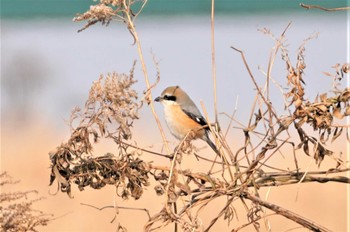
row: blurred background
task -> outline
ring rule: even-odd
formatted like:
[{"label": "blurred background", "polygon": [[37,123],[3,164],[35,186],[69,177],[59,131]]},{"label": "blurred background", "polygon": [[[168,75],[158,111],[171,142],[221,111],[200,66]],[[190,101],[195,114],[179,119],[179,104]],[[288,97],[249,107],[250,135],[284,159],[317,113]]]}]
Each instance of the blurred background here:
[{"label": "blurred background", "polygon": [[[138,60],[138,54],[131,35],[123,24],[113,20],[108,27],[97,24],[80,33],[76,32],[86,24],[72,22],[73,17],[88,10],[93,1],[81,0],[1,0],[1,169],[21,181],[17,188],[24,190],[35,189],[46,199],[37,203],[38,208],[48,213],[53,213],[57,218],[41,231],[114,231],[117,223],[110,223],[114,214],[113,210],[98,211],[79,204],[88,203],[100,207],[115,204],[114,188],[108,187],[99,191],[73,189],[74,200],[62,193],[55,195],[56,187],[48,187],[50,170],[48,153],[67,140],[70,133],[67,123],[72,109],[76,106],[83,106],[93,81],[98,79],[99,75],[111,72],[128,73],[134,60]],[[334,73],[333,65],[348,61],[349,17],[346,11],[328,12],[301,8],[298,1],[283,0],[275,1],[241,1],[217,0],[216,4],[215,35],[218,99],[218,111],[230,114],[237,108],[236,118],[246,126],[255,95],[253,86],[239,54],[229,47],[233,46],[244,51],[249,65],[258,82],[262,84],[265,80],[262,70],[266,72],[271,50],[276,45],[272,39],[257,30],[267,28],[278,38],[290,22],[292,23],[286,34],[288,49],[291,60],[295,64],[297,51],[303,40],[318,33],[317,37],[306,44],[305,61],[307,66],[305,76],[306,94],[312,101],[318,94],[330,91],[332,82],[323,72]],[[180,85],[198,105],[201,99],[205,104],[210,118],[214,118],[211,57],[210,1],[196,0],[149,0],[144,10],[136,20],[135,24],[142,44],[151,81],[155,82],[156,70],[153,60],[153,54],[159,62],[161,81],[152,93],[154,97],[159,95],[164,88],[170,85]],[[349,227],[347,206],[349,202],[346,185],[333,184],[312,184],[274,188],[270,190],[269,200],[313,220],[334,231],[346,231]],[[159,143],[162,138],[153,131],[157,128],[148,107],[143,107],[140,113],[140,119],[134,126],[134,140],[138,141],[138,145],[148,147]],[[117,219],[133,231],[140,231],[147,218],[143,213],[121,211]],[[151,214],[161,210],[163,198],[155,196],[152,187],[145,196],[158,204],[131,200],[127,202],[117,199],[118,204],[151,208]],[[272,231],[306,231],[286,220],[279,224],[280,217],[272,217]],[[285,65],[278,56],[271,76],[280,83],[285,84]],[[306,1],[302,3],[332,8],[349,5],[347,0],[333,1]],[[138,80],[135,86],[141,98],[145,85],[139,61],[136,67],[135,76]],[[318,170],[312,158],[301,156],[301,167]],[[115,148],[113,144],[103,143],[95,149],[96,154],[102,154]],[[350,149],[344,138],[336,147],[346,158]],[[284,109],[281,94],[275,91],[275,108]],[[224,115],[220,115],[221,124],[224,128],[230,122]],[[292,169],[294,163],[281,159],[280,164]],[[241,131],[233,130],[232,139],[240,139]],[[132,217],[140,223],[123,223]],[[222,222],[215,229],[227,228],[226,222]],[[156,111],[161,115],[162,107],[156,104]],[[326,160],[321,167],[335,164]],[[188,164],[198,161],[188,157]],[[169,141],[176,141],[167,133]],[[349,84],[344,79],[343,88]],[[199,146],[205,146],[200,142],[195,143]]]}]

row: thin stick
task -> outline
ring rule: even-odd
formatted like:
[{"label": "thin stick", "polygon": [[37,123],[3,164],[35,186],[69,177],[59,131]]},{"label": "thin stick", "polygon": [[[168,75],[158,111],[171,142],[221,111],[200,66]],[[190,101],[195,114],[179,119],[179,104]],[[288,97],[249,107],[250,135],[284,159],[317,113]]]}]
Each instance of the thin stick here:
[{"label": "thin stick", "polygon": [[[118,209],[132,210],[136,210],[145,211],[147,214],[149,219],[151,219],[151,217],[148,209],[146,208],[129,207],[127,207],[117,206]],[[116,207],[114,206],[108,206],[100,207],[100,208],[89,204],[83,203],[79,203],[82,205],[90,207],[98,210],[101,211],[105,209],[110,208],[114,209]]]},{"label": "thin stick", "polygon": [[208,232],[211,228],[217,221],[226,211],[228,207],[230,207],[231,204],[235,198],[236,197],[231,197],[227,202],[223,209],[220,212],[210,223],[210,225],[203,231]]},{"label": "thin stick", "polygon": [[[219,154],[216,155],[221,156],[222,159],[228,168],[228,171],[230,175],[232,182],[234,179],[232,172],[230,168],[230,166],[226,157],[225,154],[221,153],[220,153],[220,149],[218,150]],[[204,116],[208,122],[207,112],[203,102],[201,102],[201,105],[203,110]],[[209,128],[212,132],[213,131],[211,127],[210,123],[208,123]],[[216,141],[219,139],[215,136],[214,136]],[[217,142],[216,144],[218,144]]]},{"label": "thin stick", "polygon": [[[133,35],[138,49],[138,52],[141,63],[145,81],[147,88],[148,91],[149,89],[149,98],[152,99],[152,95],[150,89],[151,86],[149,81],[148,74],[147,70],[142,51],[141,43],[136,30],[132,19],[131,18],[129,13],[126,14],[128,25],[128,26],[132,32]],[[149,103],[151,110],[157,124],[158,128],[160,132],[168,155],[172,154],[171,153],[165,134],[157,114],[155,110],[153,101],[151,100]],[[128,12],[131,12],[130,6],[126,3],[126,0],[123,0],[123,4],[126,9],[128,9],[127,13]]]},{"label": "thin stick", "polygon": [[243,197],[250,200],[255,203],[267,208],[277,213],[278,214],[283,216],[303,226],[304,227],[313,231],[328,232],[330,232],[330,230],[307,219],[293,212],[276,205],[265,201],[260,199],[260,198],[254,196],[249,193],[245,192],[242,196]]},{"label": "thin stick", "polygon": [[215,0],[212,0],[211,3],[211,40],[212,58],[212,76],[213,80],[214,96],[214,103],[215,121],[216,125],[218,125],[218,120],[217,101],[217,91],[216,74],[216,70],[215,51],[215,33],[214,35],[215,30],[214,17],[215,4]]},{"label": "thin stick", "polygon": [[[269,103],[259,87],[248,65],[247,61],[245,57],[244,52],[232,46],[231,47],[232,49],[240,53],[241,55],[241,57],[244,63],[250,77],[254,85],[255,86],[258,93],[264,102],[268,107],[272,105]],[[278,118],[278,117],[275,112],[272,112],[272,114],[276,117],[274,118]]]},{"label": "thin stick", "polygon": [[318,9],[325,11],[335,11],[350,10],[350,7],[346,7],[332,8],[327,8],[316,5],[309,5],[301,3],[300,2],[300,6],[307,9],[313,9],[311,8]]},{"label": "thin stick", "polygon": [[[242,229],[248,226],[249,226],[254,223],[257,222],[263,218],[257,217],[259,218],[257,218],[253,220],[248,222],[249,223],[243,224],[243,225],[236,228],[231,231],[232,232],[237,232]],[[272,214],[267,214],[263,217],[265,218],[270,217],[268,216],[278,215],[275,213],[270,213]],[[270,229],[269,231],[271,231]]]}]

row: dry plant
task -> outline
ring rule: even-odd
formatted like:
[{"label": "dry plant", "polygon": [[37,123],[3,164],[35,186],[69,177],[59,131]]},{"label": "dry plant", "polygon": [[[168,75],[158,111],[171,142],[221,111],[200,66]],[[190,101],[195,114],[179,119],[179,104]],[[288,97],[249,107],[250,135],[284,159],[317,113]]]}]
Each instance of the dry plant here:
[{"label": "dry plant", "polygon": [[[147,209],[128,208],[147,212],[149,220],[144,225],[144,231],[160,230],[170,224],[175,224],[175,232],[180,228],[184,231],[209,231],[220,218],[227,220],[230,231],[238,231],[248,226],[259,231],[262,223],[272,215],[280,215],[314,231],[329,231],[328,229],[277,205],[261,199],[259,195],[259,188],[314,182],[324,183],[329,182],[350,183],[350,179],[345,175],[350,173],[349,162],[341,158],[342,154],[332,151],[332,142],[341,137],[349,143],[349,126],[345,120],[350,114],[350,88],[344,88],[342,84],[349,69],[349,64],[335,64],[333,73],[324,73],[333,79],[332,92],[318,95],[313,101],[307,99],[305,85],[305,45],[312,37],[306,39],[299,47],[295,63],[291,59],[285,43],[285,35],[288,28],[278,37],[267,29],[260,29],[261,32],[271,37],[275,42],[266,72],[262,71],[266,81],[258,86],[257,78],[253,75],[243,52],[236,48],[232,47],[241,57],[257,95],[251,109],[251,116],[247,122],[240,122],[233,117],[224,113],[230,120],[229,128],[224,134],[217,119],[214,126],[208,125],[220,150],[220,157],[211,160],[195,154],[199,158],[198,162],[208,163],[212,166],[207,173],[194,172],[179,165],[185,151],[190,151],[188,141],[181,141],[172,153],[167,147],[167,154],[138,147],[132,139],[132,129],[133,121],[138,119],[138,111],[145,101],[149,105],[158,123],[159,121],[153,107],[151,91],[155,85],[150,85],[142,54],[141,44],[133,23],[136,15],[131,9],[135,1],[118,0],[114,1],[100,0],[85,13],[76,17],[75,21],[88,20],[86,28],[97,22],[107,24],[114,19],[121,20],[132,34],[138,49],[147,87],[143,97],[139,101],[133,88],[135,63],[129,74],[119,74],[115,72],[101,77],[92,85],[89,96],[83,109],[74,109],[70,121],[71,137],[50,154],[51,164],[51,184],[57,181],[59,190],[72,196],[72,185],[76,185],[80,191],[87,187],[100,189],[108,185],[114,186],[118,196],[124,199],[132,198],[141,200],[146,186],[152,185],[157,195],[162,196],[164,202],[159,204],[160,211],[151,215]],[[334,160],[334,168],[315,171],[299,169],[297,153],[311,156],[320,167],[324,159]],[[287,170],[269,165],[269,159],[281,153],[289,157],[294,157],[293,170]],[[92,148],[101,139],[113,140],[116,145],[115,151],[102,155],[95,155]],[[212,215],[212,220],[208,223],[203,223],[200,217],[201,213],[210,211],[210,204],[224,199],[225,203],[219,213]],[[275,63],[279,56],[286,67],[284,84],[280,84],[281,80],[274,79],[271,74]],[[270,93],[272,88],[280,90],[285,103],[285,108],[282,113],[276,110]],[[244,140],[243,144],[232,144],[226,139],[231,127],[243,132]],[[146,153],[169,160],[169,166],[157,166],[141,157]],[[236,208],[242,204],[246,211],[246,222],[240,226],[233,225],[237,215]],[[213,45],[213,75],[215,84],[215,51]],[[118,225],[117,231],[126,231],[125,227]],[[267,214],[265,209],[268,209],[274,213]],[[299,137],[290,136],[295,132]],[[141,2],[140,10],[146,2]],[[164,145],[168,146],[163,135]],[[207,115],[203,104],[203,112]],[[159,131],[163,134],[160,124]]]},{"label": "dry plant", "polygon": [[[47,214],[41,211],[33,209],[33,205],[34,203],[43,199],[44,198],[36,198],[32,200],[29,200],[29,196],[33,194],[37,194],[37,191],[31,190],[32,191],[0,192],[0,203],[1,201],[0,210],[0,227],[1,231],[15,232],[22,231],[39,231],[37,227],[42,227],[47,225],[52,219],[52,215]],[[8,185],[14,185],[20,182],[18,181],[14,181],[5,171],[0,174],[0,187],[3,188]]]},{"label": "dry plant", "polygon": [[346,6],[348,7],[343,7],[331,8],[327,8],[317,5],[310,5],[302,3],[300,3],[300,6],[306,9],[319,9],[325,11],[339,11],[350,10],[350,7]]}]

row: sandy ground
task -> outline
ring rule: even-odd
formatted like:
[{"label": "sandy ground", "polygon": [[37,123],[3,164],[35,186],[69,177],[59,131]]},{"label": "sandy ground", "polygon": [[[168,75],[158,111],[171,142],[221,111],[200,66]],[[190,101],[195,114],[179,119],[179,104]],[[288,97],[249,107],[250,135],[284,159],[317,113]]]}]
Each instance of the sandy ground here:
[{"label": "sandy ground", "polygon": [[[143,225],[147,220],[146,214],[142,211],[136,211],[120,210],[115,221],[111,223],[116,211],[111,208],[100,211],[80,204],[83,203],[90,204],[97,207],[114,206],[112,205],[146,208],[153,214],[160,210],[163,204],[164,198],[156,196],[151,185],[142,198],[136,201],[132,199],[126,200],[116,197],[114,187],[106,187],[101,190],[94,190],[87,188],[82,193],[74,186],[73,191],[74,198],[70,199],[65,193],[57,192],[56,185],[48,186],[50,173],[48,152],[54,150],[56,146],[65,140],[67,133],[56,134],[53,128],[42,120],[41,122],[35,121],[30,121],[18,127],[12,127],[8,124],[3,126],[2,141],[1,168],[17,179],[21,180],[20,184],[3,188],[2,191],[39,190],[39,196],[44,196],[46,199],[36,203],[34,207],[48,213],[54,214],[55,219],[46,227],[39,229],[44,231],[114,231],[118,223],[129,228],[129,231],[141,231]],[[334,231],[346,231],[348,217],[346,209],[348,202],[345,184],[329,183],[324,184],[313,183],[261,189],[261,196],[268,197],[269,201],[286,208],[314,221]],[[306,231],[297,225],[279,216],[270,216],[269,220],[273,231],[287,231],[291,229],[295,231]],[[220,200],[208,206],[209,210],[205,210],[200,215],[204,225],[208,224],[213,212],[220,210]],[[238,214],[238,219],[233,219],[232,225],[240,225],[244,223],[245,211],[237,201],[234,206]],[[199,167],[201,163],[189,156],[184,159],[183,167]],[[309,166],[311,171],[318,169],[308,157],[300,157],[302,166]],[[214,228],[214,232],[226,228],[227,221],[220,220]],[[113,145],[107,145],[97,149],[113,151]],[[162,228],[161,231],[172,231],[172,228]],[[331,161],[326,159],[324,164],[332,165]],[[159,159],[146,156],[145,159]],[[242,231],[249,231],[253,228],[249,228]]]}]

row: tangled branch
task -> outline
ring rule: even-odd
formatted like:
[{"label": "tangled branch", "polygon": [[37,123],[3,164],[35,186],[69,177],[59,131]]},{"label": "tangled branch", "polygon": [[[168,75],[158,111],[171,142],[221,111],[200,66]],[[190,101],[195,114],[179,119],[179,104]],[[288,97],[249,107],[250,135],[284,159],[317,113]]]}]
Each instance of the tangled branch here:
[{"label": "tangled branch", "polygon": [[[333,182],[349,184],[350,179],[343,174],[350,172],[349,163],[331,149],[331,143],[340,138],[346,137],[349,143],[349,125],[339,125],[350,116],[350,87],[342,88],[344,77],[349,71],[349,64],[335,64],[333,73],[323,73],[334,81],[332,91],[316,96],[314,102],[308,99],[305,84],[308,80],[305,75],[306,63],[305,58],[306,44],[318,35],[313,35],[303,41],[297,52],[296,61],[292,62],[287,47],[284,43],[289,24],[279,37],[274,36],[267,28],[259,30],[276,41],[272,50],[263,85],[258,84],[245,55],[240,49],[232,47],[240,55],[255,90],[255,99],[252,105],[251,115],[247,122],[240,122],[232,116],[229,124],[243,133],[244,143],[233,146],[221,130],[215,130],[222,127],[217,118],[215,128],[209,125],[211,131],[220,150],[220,156],[214,159],[202,158],[197,161],[211,165],[210,171],[204,173],[182,168],[181,162],[185,154],[195,154],[197,158],[202,157],[194,152],[190,135],[178,144],[171,155],[164,135],[163,140],[168,154],[139,147],[137,142],[132,140],[132,127],[134,120],[138,120],[138,113],[143,101],[138,100],[136,91],[131,87],[134,83],[134,65],[128,75],[115,73],[102,76],[93,85],[83,110],[77,108],[72,113],[70,124],[72,132],[67,142],[62,144],[50,155],[51,165],[51,173],[50,186],[56,181],[60,191],[72,196],[72,186],[76,185],[81,192],[87,187],[99,189],[109,186],[115,186],[117,195],[123,199],[141,200],[147,187],[153,186],[155,196],[163,196],[165,202],[159,211],[150,215],[144,226],[144,231],[151,231],[165,227],[170,224],[180,226],[185,231],[209,231],[223,217],[234,232],[251,225],[258,231],[262,220],[267,220],[266,208],[309,229],[319,231],[329,231],[328,229],[279,206],[262,200],[259,194],[259,188],[313,182],[322,183]],[[138,1],[115,0],[102,0],[85,13],[77,16],[74,21],[88,21],[84,29],[98,22],[108,25],[114,18],[124,22],[133,36],[138,48],[147,87],[144,96],[145,101],[150,105],[156,119],[150,90],[156,86],[149,83],[140,44],[133,21],[139,12],[135,14],[131,8]],[[296,153],[303,153],[315,160],[319,167],[326,157],[334,161],[334,167],[328,170],[310,171],[299,168]],[[279,153],[285,153],[287,149],[287,155],[294,158],[295,170],[285,170],[269,165],[269,159]],[[225,203],[217,215],[212,215],[212,219],[208,225],[201,221],[200,213],[209,209],[208,205],[224,198]],[[101,139],[112,140],[116,145],[115,150],[102,155],[93,153],[93,146]],[[285,103],[283,114],[279,113],[270,95],[272,83],[276,84]],[[271,72],[279,54],[286,67],[285,80],[275,80]],[[235,208],[240,203],[246,211],[246,224],[237,227],[229,224],[238,216]],[[165,158],[169,165],[159,166],[142,158],[144,153]],[[289,135],[292,131],[299,135],[296,139]],[[208,116],[203,103],[204,115]],[[142,1],[141,10],[146,2]],[[286,84],[278,84],[282,81]]]}]

